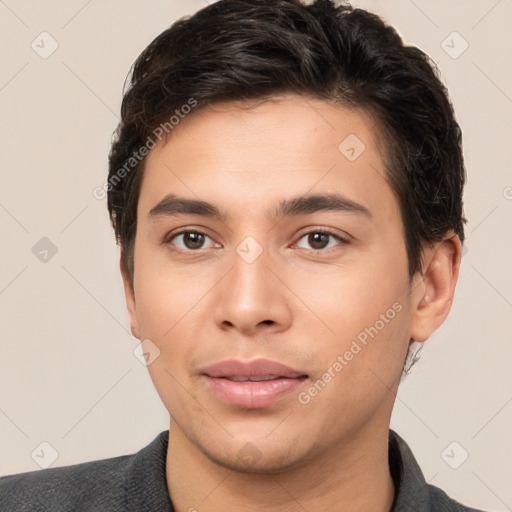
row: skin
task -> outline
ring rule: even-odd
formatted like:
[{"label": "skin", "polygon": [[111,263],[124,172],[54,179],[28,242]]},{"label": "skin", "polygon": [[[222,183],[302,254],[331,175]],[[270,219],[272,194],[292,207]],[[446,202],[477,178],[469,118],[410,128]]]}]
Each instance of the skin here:
[{"label": "skin", "polygon": [[[395,494],[388,466],[387,440],[391,413],[410,337],[423,342],[443,323],[450,309],[461,257],[460,240],[450,232],[444,240],[424,250],[423,267],[410,283],[402,222],[397,200],[387,182],[374,120],[362,110],[353,110],[288,93],[267,101],[217,104],[184,119],[148,156],[139,200],[133,283],[121,264],[132,335],[141,340],[149,339],[161,352],[147,369],[170,415],[170,439],[166,465],[168,485],[176,511],[301,511],[306,510],[389,511]],[[264,409],[244,409],[223,403],[206,386],[199,369],[225,359],[253,360],[260,357],[278,361],[309,375],[299,389]],[[348,211],[320,211],[305,215],[269,219],[267,212],[283,200],[305,194],[337,192],[369,209],[372,218]],[[372,325],[397,302],[402,308],[307,404],[300,403],[297,393],[307,391],[350,347],[357,335]],[[230,215],[225,221],[192,214],[149,219],[148,212],[168,193],[213,203]],[[349,134],[355,134],[367,147],[353,163],[337,148]],[[248,235],[255,239],[263,251],[253,263],[247,263],[235,250]],[[206,233],[201,249],[183,237],[169,238],[184,229]],[[343,244],[333,236],[316,241],[307,235],[320,227],[350,240]],[[249,442],[253,461],[242,460],[237,454]]]}]

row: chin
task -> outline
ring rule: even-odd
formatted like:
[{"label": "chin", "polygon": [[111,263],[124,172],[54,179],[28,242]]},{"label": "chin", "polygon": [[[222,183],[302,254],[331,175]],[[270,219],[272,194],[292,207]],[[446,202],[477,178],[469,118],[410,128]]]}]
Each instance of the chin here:
[{"label": "chin", "polygon": [[222,454],[214,449],[208,449],[203,446],[199,448],[205,456],[217,465],[236,472],[250,474],[278,474],[292,470],[308,464],[313,455],[314,445],[309,448],[303,447],[292,446],[289,440],[283,440],[280,446],[276,446],[276,442],[271,443],[256,439],[254,443],[249,441],[244,444],[239,442],[233,443],[235,446],[224,447]]}]

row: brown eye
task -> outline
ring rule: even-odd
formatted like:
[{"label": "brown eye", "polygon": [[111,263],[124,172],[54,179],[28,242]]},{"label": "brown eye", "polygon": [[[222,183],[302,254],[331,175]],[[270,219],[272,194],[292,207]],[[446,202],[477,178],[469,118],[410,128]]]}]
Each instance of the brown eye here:
[{"label": "brown eye", "polygon": [[209,247],[204,247],[205,242],[208,238],[211,242],[210,247],[214,247],[215,243],[210,237],[203,233],[196,231],[188,230],[190,231],[183,231],[174,235],[169,239],[167,243],[172,245],[176,245],[180,249],[184,251],[191,251]]},{"label": "brown eye", "polygon": [[[325,249],[329,249],[337,245],[344,245],[349,243],[349,241],[334,233],[320,230],[316,230],[305,234],[302,236],[297,244],[299,248],[316,251],[321,251]],[[301,240],[306,240],[307,246],[301,245]]]},{"label": "brown eye", "polygon": [[201,248],[204,242],[204,235],[199,233],[194,232],[190,232],[185,234],[184,235],[183,241],[185,246],[190,249],[196,249]]},{"label": "brown eye", "polygon": [[307,234],[308,238],[308,242],[313,249],[321,249],[325,248],[328,244],[330,235],[324,233],[318,232]]}]

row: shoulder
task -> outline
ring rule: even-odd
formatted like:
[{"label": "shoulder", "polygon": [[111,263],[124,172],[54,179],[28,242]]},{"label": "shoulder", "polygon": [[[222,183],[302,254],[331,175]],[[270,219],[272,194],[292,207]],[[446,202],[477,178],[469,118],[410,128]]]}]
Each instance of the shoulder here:
[{"label": "shoulder", "polygon": [[419,512],[484,512],[466,506],[449,497],[443,490],[426,482],[423,474],[408,444],[395,431],[389,430],[389,461],[391,473],[395,484],[395,502],[392,512],[408,512],[412,510]]},{"label": "shoulder", "polygon": [[134,455],[124,455],[116,457],[100,460],[6,476],[0,478],[0,510],[6,510],[20,512],[35,510],[49,510],[56,511],[74,509],[108,509],[104,507],[122,504],[124,497],[125,478]]},{"label": "shoulder", "polygon": [[63,512],[73,510],[124,512],[131,510],[139,512],[172,512],[172,505],[167,487],[165,467],[169,430],[162,432],[152,441],[136,453],[94,461],[0,477],[0,511],[18,512],[39,511]]},{"label": "shoulder", "polygon": [[483,511],[465,506],[451,498],[441,489],[432,485],[427,485],[429,496],[431,510],[435,510],[437,512],[485,512]]}]

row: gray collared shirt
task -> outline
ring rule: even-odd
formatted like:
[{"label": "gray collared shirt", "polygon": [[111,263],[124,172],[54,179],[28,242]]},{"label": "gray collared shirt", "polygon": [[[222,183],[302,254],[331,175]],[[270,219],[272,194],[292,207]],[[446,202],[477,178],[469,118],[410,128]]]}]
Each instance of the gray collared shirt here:
[{"label": "gray collared shirt", "polygon": [[[0,478],[0,511],[17,512],[47,511],[56,512],[86,511],[125,512],[174,512],[167,487],[166,476],[166,458],[169,436],[169,430],[162,432],[148,445],[135,454],[6,476]],[[482,512],[462,505],[451,499],[440,489],[427,483],[409,447],[394,431],[390,430],[389,441],[389,461],[396,492],[391,512]]]},{"label": "gray collared shirt", "polygon": [[463,505],[450,498],[446,493],[437,487],[426,483],[424,476],[411,450],[404,440],[395,431],[389,430],[389,464],[395,487],[395,498],[391,512],[484,512]]}]

